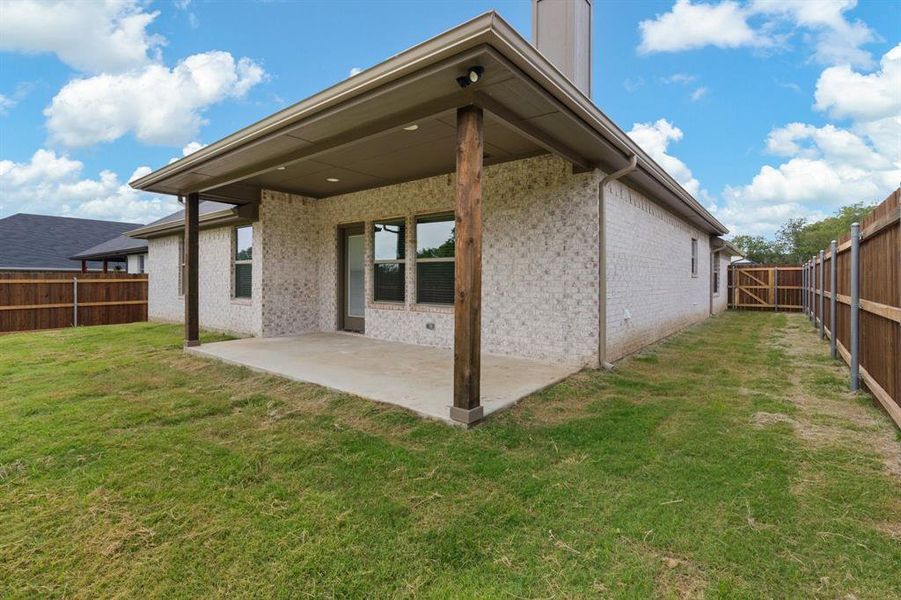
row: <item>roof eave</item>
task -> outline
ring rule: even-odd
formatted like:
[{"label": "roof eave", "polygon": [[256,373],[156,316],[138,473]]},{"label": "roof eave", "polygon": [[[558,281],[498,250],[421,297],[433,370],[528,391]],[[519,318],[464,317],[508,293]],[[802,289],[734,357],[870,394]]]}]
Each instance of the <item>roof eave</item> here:
[{"label": "roof eave", "polygon": [[[489,45],[543,87],[568,109],[618,149],[626,161],[633,155],[638,156],[638,166],[705,222],[710,233],[727,234],[728,230],[597,107],[547,59],[494,11],[490,11],[398,54],[377,65],[343,81],[192,154],[132,182],[132,187],[145,191],[169,177],[175,176],[245,145],[255,143],[321,111],[403,77],[449,56],[482,44]],[[145,232],[146,227],[135,232]]]}]

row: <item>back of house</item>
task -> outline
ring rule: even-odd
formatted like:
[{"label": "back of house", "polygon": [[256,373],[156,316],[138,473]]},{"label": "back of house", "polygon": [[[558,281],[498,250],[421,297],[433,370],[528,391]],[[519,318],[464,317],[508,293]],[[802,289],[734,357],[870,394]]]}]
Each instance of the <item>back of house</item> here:
[{"label": "back of house", "polygon": [[[726,229],[591,102],[590,1],[536,0],[532,46],[494,12],[473,19],[132,183],[138,189],[179,195],[187,205],[188,219],[181,212],[128,234],[149,240],[149,318],[177,322],[187,317],[195,326],[264,337],[347,330],[383,340],[454,349],[458,362],[463,343],[482,352],[579,365],[605,364],[727,308],[724,277],[733,249],[721,239]],[[199,301],[191,299],[194,277]]]}]

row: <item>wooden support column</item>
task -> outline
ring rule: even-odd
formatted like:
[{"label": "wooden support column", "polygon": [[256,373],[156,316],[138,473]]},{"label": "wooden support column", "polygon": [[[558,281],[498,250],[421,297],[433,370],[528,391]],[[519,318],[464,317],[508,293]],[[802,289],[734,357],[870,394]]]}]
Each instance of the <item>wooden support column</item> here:
[{"label": "wooden support column", "polygon": [[103,273],[107,273],[108,271],[108,260],[104,259],[102,262],[102,269]]},{"label": "wooden support column", "polygon": [[86,273],[88,269],[87,264],[87,260],[81,260],[81,271],[82,273]]},{"label": "wooden support column", "polygon": [[483,409],[480,403],[480,338],[481,316],[481,256],[482,234],[481,207],[481,181],[483,161],[483,113],[481,107],[467,106],[457,110],[456,173],[455,229],[455,262],[454,403],[450,410],[450,418],[468,425],[483,419]]},{"label": "wooden support column", "polygon": [[198,288],[199,280],[198,273],[199,263],[198,258],[199,236],[199,193],[188,193],[185,200],[184,241],[184,256],[185,272],[183,276],[185,319],[185,347],[191,347],[200,345],[199,334],[199,299]]}]

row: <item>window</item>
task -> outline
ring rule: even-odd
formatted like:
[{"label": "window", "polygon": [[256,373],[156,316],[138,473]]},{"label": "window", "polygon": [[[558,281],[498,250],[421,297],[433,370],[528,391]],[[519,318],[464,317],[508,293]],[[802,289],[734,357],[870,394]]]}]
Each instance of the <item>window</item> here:
[{"label": "window", "polygon": [[442,215],[417,218],[416,223],[416,301],[420,303],[443,304],[454,304],[455,263],[455,227],[453,215]]},{"label": "window", "polygon": [[184,282],[185,260],[185,253],[184,238],[182,237],[178,239],[178,258],[177,256],[178,264],[178,292],[179,296],[184,296]]},{"label": "window", "polygon": [[716,294],[719,292],[720,266],[720,254],[714,254],[713,267],[713,293]]},{"label": "window", "polygon": [[236,227],[234,238],[235,242],[234,253],[234,298],[252,298],[252,273],[253,231],[252,226]]},{"label": "window", "polygon": [[692,277],[697,277],[698,273],[698,240],[692,237],[691,242],[691,273]]},{"label": "window", "polygon": [[145,265],[146,255],[142,254],[138,255],[138,273],[143,274],[145,273]]},{"label": "window", "polygon": [[373,235],[374,239],[373,250],[373,297],[374,301],[405,302],[405,285],[406,263],[405,259],[406,225],[403,220],[377,222],[373,223]]}]

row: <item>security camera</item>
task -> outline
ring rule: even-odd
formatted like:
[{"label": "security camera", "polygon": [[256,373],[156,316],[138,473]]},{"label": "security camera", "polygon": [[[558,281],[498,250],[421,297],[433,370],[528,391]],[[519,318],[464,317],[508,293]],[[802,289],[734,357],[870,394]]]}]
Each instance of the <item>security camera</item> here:
[{"label": "security camera", "polygon": [[483,66],[474,66],[469,68],[467,74],[459,77],[456,80],[461,88],[465,88],[474,83],[479,81],[484,70]]}]

